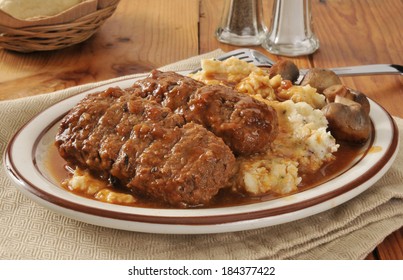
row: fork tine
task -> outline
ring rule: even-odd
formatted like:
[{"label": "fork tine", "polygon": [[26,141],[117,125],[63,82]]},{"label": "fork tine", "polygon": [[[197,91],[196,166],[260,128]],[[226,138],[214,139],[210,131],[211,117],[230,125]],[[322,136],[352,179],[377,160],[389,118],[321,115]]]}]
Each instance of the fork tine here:
[{"label": "fork tine", "polygon": [[252,49],[249,50],[251,54],[250,54],[254,59],[254,64],[257,66],[268,66],[270,67],[274,65],[276,63],[268,57],[262,53],[256,50]]},{"label": "fork tine", "polygon": [[234,56],[240,58],[239,56],[246,58],[250,57],[245,53],[244,49],[237,49],[229,52],[228,52],[224,55],[217,58],[217,60],[223,61],[229,58]]},{"label": "fork tine", "polygon": [[241,60],[245,61],[249,63],[252,63],[257,66],[266,66],[271,67],[274,63],[273,61],[266,56],[260,52],[253,49],[250,49],[244,48],[242,49],[238,49],[231,51],[227,53],[223,56],[218,58],[218,60],[223,61],[233,56],[234,56]]},{"label": "fork tine", "polygon": [[[238,49],[228,52],[224,55],[217,58],[215,60],[224,61],[231,57],[235,57],[239,59],[248,63],[252,63],[257,66],[263,66],[270,67],[275,63],[272,61],[263,54],[257,51],[252,49],[242,48],[243,49]],[[201,70],[201,68],[198,68],[191,72],[191,74],[193,74]]]}]

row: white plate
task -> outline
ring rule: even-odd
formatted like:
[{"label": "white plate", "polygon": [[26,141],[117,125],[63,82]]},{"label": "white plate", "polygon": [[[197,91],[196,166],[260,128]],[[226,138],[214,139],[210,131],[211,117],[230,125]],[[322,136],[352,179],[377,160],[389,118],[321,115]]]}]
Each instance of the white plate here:
[{"label": "white plate", "polygon": [[160,209],[126,206],[109,204],[82,197],[63,189],[48,169],[43,156],[53,143],[57,128],[62,117],[87,94],[105,89],[111,86],[127,87],[133,84],[134,80],[125,80],[86,91],[57,103],[36,116],[17,132],[8,145],[5,155],[4,162],[9,175],[20,191],[36,202],[50,209],[68,217],[88,223],[108,227],[133,231],[156,233],[185,234],[194,234],[228,232],[260,228],[288,222],[303,218],[330,209],[355,197],[375,183],[390,168],[398,150],[398,130],[391,116],[379,105],[371,100],[371,117],[374,127],[373,141],[364,154],[353,166],[335,178],[314,188],[293,195],[264,202],[259,202],[247,205],[205,209]]}]

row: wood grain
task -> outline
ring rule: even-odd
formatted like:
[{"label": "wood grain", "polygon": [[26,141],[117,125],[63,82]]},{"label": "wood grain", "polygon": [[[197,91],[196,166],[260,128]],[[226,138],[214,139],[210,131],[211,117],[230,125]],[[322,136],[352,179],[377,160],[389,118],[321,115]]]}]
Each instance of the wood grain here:
[{"label": "wood grain", "polygon": [[[321,46],[317,53],[312,56],[313,66],[318,67],[331,67],[383,63],[403,64],[402,40],[403,20],[393,20],[390,16],[398,10],[403,10],[403,1],[387,0],[383,1],[369,0],[351,1],[329,0],[324,3],[313,1],[313,15],[315,32],[319,38]],[[385,75],[385,76],[350,77],[342,79],[344,84],[363,92],[386,108],[393,115],[403,117],[403,112],[400,107],[403,102],[403,81],[402,76]]]},{"label": "wood grain", "polygon": [[[0,100],[15,98],[50,92],[81,84],[108,79],[129,74],[143,72],[198,54],[198,40],[199,2],[195,0],[172,0],[168,1],[152,0],[147,1],[137,0],[121,1],[115,13],[92,38],[81,44],[58,51],[23,54],[4,50],[0,50],[0,70],[2,74],[0,78]],[[183,12],[178,15],[179,6]]]},{"label": "wood grain", "polygon": [[402,229],[396,231],[392,234],[387,237],[377,248],[376,250],[376,254],[378,259],[387,260],[403,260],[403,228],[400,228]]}]

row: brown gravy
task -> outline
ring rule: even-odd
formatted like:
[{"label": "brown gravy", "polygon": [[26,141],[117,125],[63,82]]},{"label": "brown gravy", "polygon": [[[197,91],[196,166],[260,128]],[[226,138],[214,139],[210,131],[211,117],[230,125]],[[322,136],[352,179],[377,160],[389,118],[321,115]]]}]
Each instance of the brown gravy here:
[{"label": "brown gravy", "polygon": [[[369,140],[368,143],[363,146],[353,145],[346,143],[338,143],[341,145],[335,154],[336,160],[323,166],[315,173],[302,175],[302,182],[299,184],[297,192],[301,192],[312,188],[330,180],[336,177],[352,166],[363,156],[369,151],[371,140]],[[212,201],[209,205],[205,205],[200,207],[207,208],[224,207],[247,204],[271,200],[280,197],[279,195],[271,193],[259,196],[251,196],[239,193],[235,193],[228,189],[221,189],[221,190]],[[66,167],[66,163],[63,158],[59,155],[56,147],[52,145],[49,149],[46,162],[48,169],[53,177],[61,184],[70,174]],[[142,199],[141,198],[131,206],[154,208],[172,208],[172,206],[166,205],[146,198]],[[91,198],[92,197],[77,193],[79,195]]]}]

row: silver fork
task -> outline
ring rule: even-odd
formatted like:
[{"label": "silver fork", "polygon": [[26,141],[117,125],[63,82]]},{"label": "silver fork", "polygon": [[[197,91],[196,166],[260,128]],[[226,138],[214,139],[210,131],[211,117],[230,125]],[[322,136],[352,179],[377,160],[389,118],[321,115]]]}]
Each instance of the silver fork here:
[{"label": "silver fork", "polygon": [[[259,67],[270,67],[275,64],[275,62],[266,56],[259,52],[253,49],[243,48],[239,49],[237,49],[226,53],[216,58],[215,59],[215,60],[222,61],[226,60],[231,57],[235,57],[246,62],[251,63]],[[193,74],[203,69],[199,68],[194,70],[189,74]]]},{"label": "silver fork", "polygon": [[[403,75],[403,66],[395,64],[370,64],[372,65],[351,66],[332,68],[328,69],[334,71],[337,75],[342,76],[367,75],[394,74],[398,74]],[[260,52],[253,49],[243,48],[231,51],[215,59],[217,60],[223,61],[231,57],[236,57],[241,60],[251,63],[259,67],[271,67],[275,62]],[[300,69],[300,76],[296,83],[301,81],[306,74],[309,69]],[[191,73],[194,73],[202,69],[199,68]]]},{"label": "silver fork", "polygon": [[241,60],[251,63],[259,67],[270,67],[275,64],[275,62],[260,52],[256,50],[252,49],[242,48],[243,49],[238,49],[228,52],[225,54],[217,58],[217,60],[223,61],[231,57],[236,57]]}]

